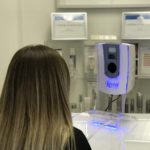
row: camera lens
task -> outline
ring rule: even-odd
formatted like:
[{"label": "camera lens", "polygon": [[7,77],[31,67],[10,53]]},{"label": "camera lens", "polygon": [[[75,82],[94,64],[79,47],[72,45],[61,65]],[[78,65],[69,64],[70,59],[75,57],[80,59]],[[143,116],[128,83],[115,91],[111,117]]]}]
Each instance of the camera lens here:
[{"label": "camera lens", "polygon": [[109,63],[108,66],[108,71],[111,73],[115,73],[117,69],[116,64],[114,63]]}]

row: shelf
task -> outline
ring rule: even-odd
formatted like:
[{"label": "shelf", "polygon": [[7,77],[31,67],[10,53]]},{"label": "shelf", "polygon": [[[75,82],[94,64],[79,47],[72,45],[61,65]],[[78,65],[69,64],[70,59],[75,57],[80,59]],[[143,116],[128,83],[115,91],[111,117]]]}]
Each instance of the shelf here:
[{"label": "shelf", "polygon": [[118,40],[85,40],[83,43],[84,46],[96,46],[96,44],[101,43],[120,43],[122,41]]},{"label": "shelf", "polygon": [[[85,77],[88,82],[97,82],[97,76],[96,75],[90,76],[92,75],[85,74]],[[138,79],[150,79],[150,75],[135,75],[135,78]]]},{"label": "shelf", "polygon": [[57,8],[132,8],[136,7],[137,8],[146,7],[150,7],[150,1],[148,0],[136,0],[128,1],[128,2],[125,0],[97,0],[88,1],[86,0],[57,0]]},{"label": "shelf", "polygon": [[150,38],[138,38],[134,37],[130,38],[123,38],[122,36],[121,40],[126,40],[130,41],[128,40],[132,41],[130,40],[135,41],[139,41],[146,40],[150,40]]},{"label": "shelf", "polygon": [[136,75],[135,77],[138,79],[150,79],[150,75]]},{"label": "shelf", "polygon": [[138,76],[138,79],[150,79],[150,76]]},{"label": "shelf", "polygon": [[84,5],[86,4],[82,5],[83,4],[79,5],[76,5],[78,4],[74,5],[68,4],[69,5],[63,4],[59,5],[57,5],[57,8],[139,8],[146,7],[146,8],[150,7],[150,4],[146,5],[147,4],[140,5],[142,4],[107,4],[103,5],[101,4],[97,5],[91,4],[93,5]]}]

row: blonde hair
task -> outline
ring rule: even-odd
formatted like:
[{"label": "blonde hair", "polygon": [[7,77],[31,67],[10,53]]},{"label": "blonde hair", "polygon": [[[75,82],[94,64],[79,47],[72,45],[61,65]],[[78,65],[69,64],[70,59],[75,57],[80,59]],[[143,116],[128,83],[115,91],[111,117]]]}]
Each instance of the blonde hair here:
[{"label": "blonde hair", "polygon": [[16,52],[11,61],[8,69],[2,92],[0,99],[0,149],[3,150],[63,150],[66,148],[73,150],[75,149],[75,141],[74,137],[72,124],[71,115],[68,103],[69,99],[69,91],[70,81],[69,72],[66,64],[63,58],[54,50],[46,46],[40,45],[34,46],[28,46],[23,48]]}]

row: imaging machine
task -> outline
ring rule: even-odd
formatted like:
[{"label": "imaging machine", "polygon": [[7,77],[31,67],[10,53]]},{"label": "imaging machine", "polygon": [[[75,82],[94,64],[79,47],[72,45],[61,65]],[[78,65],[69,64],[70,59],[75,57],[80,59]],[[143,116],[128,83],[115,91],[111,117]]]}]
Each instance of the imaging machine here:
[{"label": "imaging machine", "polygon": [[135,46],[131,44],[124,43],[118,44],[114,44],[100,43],[96,45],[97,50],[98,68],[98,77],[97,75],[98,81],[98,87],[101,92],[112,95],[121,95],[122,103],[122,112],[124,112],[125,103],[126,95],[132,89],[134,85],[135,77]]},{"label": "imaging machine", "polygon": [[97,49],[98,67],[98,84],[99,90],[105,93],[115,95],[121,95],[126,94],[133,88],[135,79],[135,46],[131,44],[122,43],[120,44],[112,44],[100,43],[96,45]]}]

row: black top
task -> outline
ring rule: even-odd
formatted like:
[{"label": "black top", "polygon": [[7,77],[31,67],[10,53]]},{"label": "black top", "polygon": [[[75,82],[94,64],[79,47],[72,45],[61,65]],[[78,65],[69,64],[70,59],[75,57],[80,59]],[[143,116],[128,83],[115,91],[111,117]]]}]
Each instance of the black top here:
[{"label": "black top", "polygon": [[76,150],[92,150],[85,136],[82,131],[74,127],[74,132],[76,144]]},{"label": "black top", "polygon": [[[75,142],[76,146],[76,150],[92,150],[89,144],[87,139],[81,130],[78,129],[74,127],[73,130],[74,130]],[[68,148],[70,144],[68,145],[66,145],[65,150],[70,150],[70,148]]]}]

